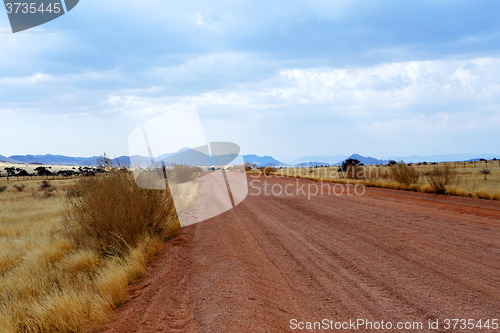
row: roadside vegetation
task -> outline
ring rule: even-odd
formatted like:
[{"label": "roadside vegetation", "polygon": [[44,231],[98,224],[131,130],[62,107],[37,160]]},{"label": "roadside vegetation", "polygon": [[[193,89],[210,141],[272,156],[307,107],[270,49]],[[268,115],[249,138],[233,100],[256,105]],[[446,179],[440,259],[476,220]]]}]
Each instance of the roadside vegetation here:
[{"label": "roadside vegetation", "polygon": [[163,242],[178,233],[179,225],[170,192],[163,190],[145,190],[136,186],[132,176],[127,170],[108,166],[106,173],[82,178],[78,180],[24,181],[22,192],[13,187],[19,184],[0,179],[0,261],[0,332],[82,332],[95,330],[108,321],[115,308],[128,300],[127,286],[145,273],[147,264],[163,247]]},{"label": "roadside vegetation", "polygon": [[359,161],[346,161],[339,167],[291,168],[281,168],[271,174],[293,177],[347,184],[362,184],[366,186],[419,192],[443,194],[485,199],[500,200],[500,165],[498,160],[490,161],[435,163],[419,163],[415,164],[393,161],[386,165],[363,166]]}]

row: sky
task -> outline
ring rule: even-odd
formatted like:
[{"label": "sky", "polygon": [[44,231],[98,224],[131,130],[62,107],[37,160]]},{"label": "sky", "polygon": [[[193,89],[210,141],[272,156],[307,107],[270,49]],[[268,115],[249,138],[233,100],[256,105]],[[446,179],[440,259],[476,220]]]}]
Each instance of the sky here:
[{"label": "sky", "polygon": [[499,154],[500,102],[500,1],[332,1],[248,1],[82,0],[72,11],[55,20],[24,32],[12,34],[6,13],[0,15],[0,154],[7,156],[21,154],[57,154],[73,156],[91,156],[106,153],[110,156],[128,155],[128,136],[140,125],[172,109],[196,106],[207,141],[226,141],[238,144],[244,154],[270,155],[282,161],[289,161],[305,155],[349,155],[354,153],[375,157],[467,153]]}]

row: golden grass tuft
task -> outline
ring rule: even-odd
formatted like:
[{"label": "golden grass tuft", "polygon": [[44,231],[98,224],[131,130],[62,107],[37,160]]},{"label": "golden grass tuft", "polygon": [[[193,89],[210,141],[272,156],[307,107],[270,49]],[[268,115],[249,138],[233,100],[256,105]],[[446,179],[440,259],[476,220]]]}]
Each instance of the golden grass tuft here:
[{"label": "golden grass tuft", "polygon": [[85,287],[83,290],[68,289],[63,292],[58,292],[48,295],[33,305],[33,316],[31,326],[42,332],[68,332],[91,331],[96,329],[107,321],[112,311],[111,305],[103,298],[95,294],[94,290]]},{"label": "golden grass tuft", "polygon": [[425,193],[436,193],[434,188],[429,184],[427,184],[421,187],[421,191]]},{"label": "golden grass tuft", "polygon": [[390,182],[388,186],[390,189],[399,190],[403,188],[403,187],[400,183],[396,182],[392,181],[394,182]]},{"label": "golden grass tuft", "polygon": [[491,195],[487,190],[483,189],[480,189],[473,192],[473,197],[478,198],[491,200]]},{"label": "golden grass tuft", "polygon": [[99,266],[100,260],[97,252],[87,249],[81,249],[67,256],[60,262],[64,271],[68,272],[70,274],[87,273],[85,274],[95,273]]},{"label": "golden grass tuft", "polygon": [[492,193],[491,199],[494,200],[500,200],[500,192],[498,191],[496,191]]},{"label": "golden grass tuft", "polygon": [[458,189],[455,187],[450,187],[446,189],[446,194],[449,195],[455,196],[459,195],[457,193]]},{"label": "golden grass tuft", "polygon": [[448,195],[457,196],[468,197],[470,196],[469,192],[465,191],[454,186],[452,187],[451,187],[446,190],[446,194]]},{"label": "golden grass tuft", "polygon": [[411,184],[409,188],[410,191],[420,192],[421,190],[421,186],[417,184]]}]

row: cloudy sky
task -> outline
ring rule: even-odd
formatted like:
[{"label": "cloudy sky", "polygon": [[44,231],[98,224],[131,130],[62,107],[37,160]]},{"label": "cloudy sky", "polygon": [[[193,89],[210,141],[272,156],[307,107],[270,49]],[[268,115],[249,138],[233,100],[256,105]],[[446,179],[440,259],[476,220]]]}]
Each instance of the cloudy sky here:
[{"label": "cloudy sky", "polygon": [[6,13],[0,15],[0,154],[61,154],[73,156],[92,156],[106,152],[113,157],[128,154],[128,136],[137,126],[173,108],[196,105],[207,141],[229,141],[239,144],[245,154],[271,155],[285,162],[304,155],[331,155],[356,153],[378,157],[459,153],[500,153],[498,134],[500,127],[500,7],[499,1],[332,1],[248,1],[82,0],[71,12],[42,26],[12,35]]}]

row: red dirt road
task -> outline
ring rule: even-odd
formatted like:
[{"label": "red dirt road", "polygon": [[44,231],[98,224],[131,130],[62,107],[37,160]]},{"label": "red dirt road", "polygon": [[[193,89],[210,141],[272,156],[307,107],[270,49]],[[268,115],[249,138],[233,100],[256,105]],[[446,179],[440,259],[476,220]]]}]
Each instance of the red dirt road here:
[{"label": "red dirt road", "polygon": [[[301,192],[296,193],[297,187],[318,184],[311,181],[285,178],[271,180],[261,177],[253,181],[247,198],[234,209],[207,221],[183,228],[180,236],[166,244],[166,249],[149,268],[150,274],[131,287],[131,300],[117,310],[117,317],[107,332],[281,332],[292,331],[290,321],[312,322],[327,319],[335,322],[362,319],[388,322],[423,322],[423,330],[392,330],[397,331],[428,331],[428,321],[439,319],[439,331],[445,331],[443,319],[450,318],[482,320],[500,318],[500,202],[381,189],[368,188],[363,196],[334,195],[326,193],[309,198]],[[259,188],[263,193],[266,179],[268,191],[290,184],[287,189],[293,196],[256,194]],[[467,331],[489,332],[493,330],[475,328]],[[337,193],[346,186],[337,185]]]}]

